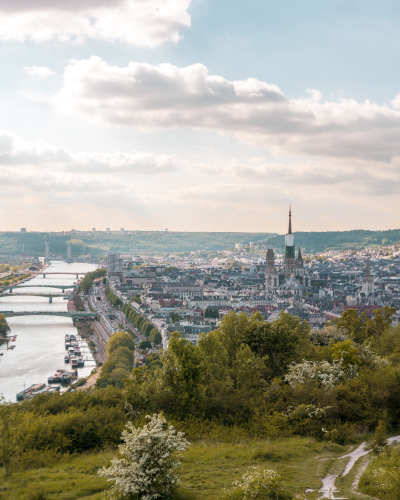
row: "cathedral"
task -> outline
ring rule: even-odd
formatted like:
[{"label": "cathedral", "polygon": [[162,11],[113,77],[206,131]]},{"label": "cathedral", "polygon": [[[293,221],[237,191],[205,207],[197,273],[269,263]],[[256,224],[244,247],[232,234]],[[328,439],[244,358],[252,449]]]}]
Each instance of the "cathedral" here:
[{"label": "cathedral", "polygon": [[267,294],[275,290],[280,289],[286,290],[295,295],[302,295],[303,288],[308,286],[309,277],[305,275],[303,257],[299,248],[296,258],[294,235],[292,232],[292,215],[290,206],[289,213],[289,221],[288,232],[285,236],[285,242],[284,263],[282,271],[278,272],[275,263],[275,257],[273,249],[268,249],[266,256],[265,289]]}]

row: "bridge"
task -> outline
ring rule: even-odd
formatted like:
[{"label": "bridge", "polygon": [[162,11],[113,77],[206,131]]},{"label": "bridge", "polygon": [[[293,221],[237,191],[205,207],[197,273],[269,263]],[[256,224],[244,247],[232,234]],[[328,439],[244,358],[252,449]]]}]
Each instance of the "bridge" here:
[{"label": "bridge", "polygon": [[22,311],[18,312],[8,311],[2,311],[1,314],[3,314],[6,318],[10,317],[27,316],[58,316],[72,318],[74,322],[78,319],[93,319],[97,321],[98,317],[97,313],[89,312],[81,312],[73,311],[75,312],[70,311],[66,312],[60,311]]},{"label": "bridge", "polygon": [[[62,294],[41,293],[22,293],[20,294],[13,294],[11,295],[19,297],[32,296],[49,298],[49,303],[52,303],[52,299],[57,297],[61,298],[65,298],[67,296]],[[10,292],[8,293],[4,293],[0,292],[0,298],[3,297],[8,297],[10,296]]]},{"label": "bridge", "polygon": [[19,284],[21,285],[15,284],[17,285],[0,286],[0,291],[9,290],[9,294],[14,293],[12,291],[16,289],[25,288],[53,288],[60,289],[64,292],[67,289],[72,289],[76,287],[78,285],[31,285]]},{"label": "bridge", "polygon": [[42,275],[44,279],[45,277],[46,279],[46,275],[75,275],[77,280],[78,278],[79,280],[79,276],[83,276],[87,274],[87,272],[78,272],[80,273],[74,272],[43,272],[36,275],[38,276]]}]

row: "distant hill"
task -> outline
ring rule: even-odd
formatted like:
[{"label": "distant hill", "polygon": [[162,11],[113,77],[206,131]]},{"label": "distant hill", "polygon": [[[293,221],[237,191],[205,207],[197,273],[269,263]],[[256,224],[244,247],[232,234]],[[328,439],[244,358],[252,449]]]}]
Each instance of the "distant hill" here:
[{"label": "distant hill", "polygon": [[213,232],[172,232],[150,231],[137,231],[133,234],[111,234],[103,233],[68,235],[58,235],[51,233],[24,233],[8,232],[0,233],[0,254],[7,255],[21,255],[23,246],[26,255],[44,255],[45,241],[50,241],[50,254],[66,255],[67,242],[72,241],[72,255],[81,255],[85,248],[85,253],[90,252],[94,255],[103,254],[109,252],[126,252],[130,251],[141,252],[183,252],[199,250],[212,251],[225,249],[228,247],[232,248],[236,243],[247,244],[251,241],[258,243],[264,241],[271,236],[275,237],[276,233]]},{"label": "distant hill", "polygon": [[[326,250],[335,249],[343,249],[356,248],[377,245],[386,245],[400,241],[400,229],[380,231],[359,230],[328,232],[294,232],[296,248],[301,248],[307,251],[321,252]],[[268,238],[268,246],[279,248],[284,247],[284,235],[279,235]]]},{"label": "distant hill", "polygon": [[[217,232],[172,232],[150,231],[137,231],[133,234],[111,234],[103,233],[68,235],[58,235],[51,233],[42,233],[38,232],[26,233],[6,232],[0,233],[0,255],[21,255],[23,247],[26,255],[44,255],[44,241],[50,241],[50,253],[60,256],[66,256],[66,244],[69,240],[72,244],[72,255],[77,256],[84,252],[94,255],[104,254],[110,252],[126,252],[133,251],[137,253],[144,252],[183,252],[199,250],[210,251],[221,250],[234,247],[235,243],[248,244],[251,240],[255,243],[266,243],[268,247],[283,248],[284,244],[284,236],[271,233]],[[320,252],[331,249],[343,249],[394,243],[400,241],[400,229],[384,231],[374,231],[362,230],[327,232],[294,232],[296,248],[300,247],[305,251],[311,251]]]}]

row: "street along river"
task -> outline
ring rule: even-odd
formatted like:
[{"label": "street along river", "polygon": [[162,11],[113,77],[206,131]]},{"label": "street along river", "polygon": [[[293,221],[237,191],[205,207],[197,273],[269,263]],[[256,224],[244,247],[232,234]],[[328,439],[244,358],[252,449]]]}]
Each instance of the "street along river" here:
[{"label": "street along river", "polygon": [[[7,318],[7,321],[11,328],[10,336],[17,335],[14,349],[7,350],[6,344],[0,346],[0,377],[0,393],[8,400],[16,402],[16,393],[36,383],[47,383],[48,378],[56,373],[57,369],[70,369],[70,365],[64,362],[65,351],[64,342],[66,334],[77,334],[77,330],[74,326],[71,318],[52,316],[24,316]],[[71,289],[77,280],[75,275],[47,275],[45,279],[40,275],[25,283],[31,285],[37,285],[37,288],[22,288],[17,291],[17,287],[13,289],[13,296],[0,298],[0,311],[67,311],[68,300],[61,297],[53,298],[52,304],[47,297],[23,296],[17,296],[17,293],[50,293],[59,294],[63,292],[59,289],[42,288],[41,285],[71,285]],[[75,263],[70,264],[56,261],[46,268],[45,272],[60,272],[83,273],[92,271],[97,267],[91,264]],[[96,365],[86,343],[83,343],[83,358],[89,358],[84,367],[78,369],[78,378],[86,377]],[[65,295],[69,295],[67,289]]]}]

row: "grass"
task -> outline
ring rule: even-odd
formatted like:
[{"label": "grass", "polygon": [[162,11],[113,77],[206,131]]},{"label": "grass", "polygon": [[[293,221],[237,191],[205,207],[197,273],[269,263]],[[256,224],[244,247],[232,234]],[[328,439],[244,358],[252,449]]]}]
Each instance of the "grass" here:
[{"label": "grass", "polygon": [[[318,442],[311,438],[293,437],[274,440],[246,438],[234,443],[220,442],[213,440],[200,440],[192,443],[191,447],[185,452],[181,470],[181,483],[176,496],[181,500],[204,500],[221,499],[224,488],[229,487],[235,479],[240,479],[249,466],[257,466],[274,469],[283,476],[288,489],[294,494],[304,494],[306,488],[318,489],[322,486],[320,478],[324,476],[331,465],[331,458],[336,458],[346,453],[349,447],[326,442]],[[97,470],[109,463],[114,454],[108,451],[61,459],[56,463],[47,467],[16,472],[9,478],[0,477],[0,500],[34,500],[73,499],[98,500],[106,498],[103,491],[110,486],[104,479],[97,476]],[[308,498],[317,498],[321,495],[312,493]],[[334,461],[336,466],[344,467],[344,464]]]}]

